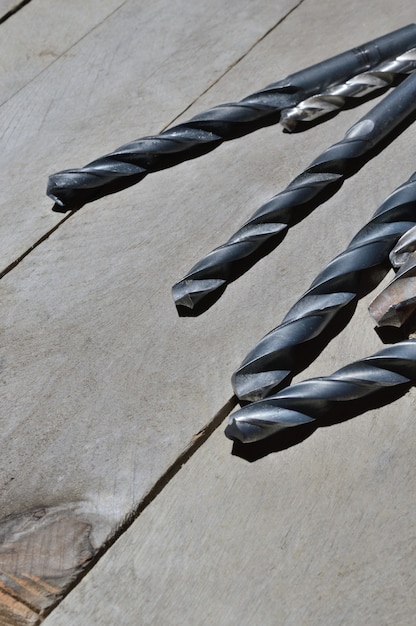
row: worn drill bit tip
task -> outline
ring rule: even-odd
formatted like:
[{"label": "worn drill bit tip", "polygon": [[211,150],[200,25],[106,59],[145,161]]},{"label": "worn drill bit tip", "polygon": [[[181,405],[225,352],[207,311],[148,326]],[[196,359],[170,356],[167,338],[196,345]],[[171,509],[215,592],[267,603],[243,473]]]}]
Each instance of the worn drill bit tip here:
[{"label": "worn drill bit tip", "polygon": [[[416,172],[406,182],[389,195],[370,220],[355,236],[345,250],[336,257],[320,272],[306,292],[291,308],[279,325],[265,336],[247,355],[232,377],[233,390],[242,402],[255,402],[276,391],[296,374],[309,365],[322,349],[323,343],[327,342],[345,326],[349,319],[345,314],[349,310],[352,315],[359,298],[370,292],[389,270],[389,256],[398,239],[416,223]],[[405,253],[402,245],[399,249]],[[416,244],[407,242],[411,246]]]},{"label": "worn drill bit tip", "polygon": [[293,132],[303,122],[310,122],[341,109],[350,100],[363,99],[373,92],[390,87],[397,79],[416,71],[416,49],[414,48],[393,59],[383,62],[371,70],[359,74],[349,79],[345,82],[328,88],[325,92],[311,96],[294,107],[282,111],[280,122],[286,131]]},{"label": "worn drill bit tip", "polygon": [[157,135],[142,138],[129,143],[81,168],[65,170],[49,177],[47,194],[62,209],[79,208],[84,204],[136,184],[148,173],[157,171],[200,156],[214,149],[224,141],[240,137],[259,128],[278,122],[282,110],[292,107],[309,96],[326,89],[329,85],[341,82],[360,72],[370,69],[385,59],[409,49],[416,41],[416,24],[407,26],[289,76],[235,103],[227,103],[213,108]]},{"label": "worn drill bit tip", "polygon": [[[187,290],[189,297],[189,303],[195,311],[203,312],[208,307],[204,300],[202,281],[223,279],[225,283],[221,285],[221,293],[225,290],[226,285],[235,280],[280,244],[289,228],[301,221],[323,202],[336,193],[345,180],[374,155],[374,149],[384,139],[408,116],[416,110],[416,75],[412,74],[346,133],[344,139],[330,147],[318,157],[282,191],[258,209],[253,215],[226,243],[215,249],[197,263],[173,289],[173,298],[179,292],[182,298]],[[208,304],[215,301],[213,291],[207,293]],[[199,294],[197,303],[193,298],[193,293]],[[184,313],[178,308],[179,315]]]},{"label": "worn drill bit tip", "polygon": [[416,308],[416,226],[406,232],[400,239],[389,255],[392,265],[399,268],[397,274],[387,287],[373,300],[369,307],[370,314],[376,322],[378,327],[387,326],[402,327],[413,314]]},{"label": "worn drill bit tip", "polygon": [[262,440],[283,430],[315,422],[317,426],[331,424],[340,420],[340,414],[344,420],[368,409],[369,400],[374,402],[382,398],[386,390],[395,391],[408,388],[416,379],[416,340],[409,339],[389,347],[371,356],[347,365],[329,376],[310,379],[299,383],[263,400],[246,406],[232,414],[225,432],[227,437],[246,443]]}]

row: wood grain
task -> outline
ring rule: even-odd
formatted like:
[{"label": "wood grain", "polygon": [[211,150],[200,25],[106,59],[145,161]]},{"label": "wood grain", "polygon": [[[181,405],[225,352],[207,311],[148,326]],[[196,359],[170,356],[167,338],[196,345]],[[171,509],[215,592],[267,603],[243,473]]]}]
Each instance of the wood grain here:
[{"label": "wood grain", "polygon": [[[92,3],[83,3],[79,0],[74,0],[70,3],[62,3],[58,5],[52,0],[36,0],[25,5],[2,24],[0,32],[0,107],[28,83],[63,55],[69,55],[72,47],[109,16],[114,11],[123,4],[123,0],[99,0]],[[2,0],[0,4],[0,17],[21,4],[15,0],[10,2]]]},{"label": "wood grain", "polygon": [[250,463],[230,454],[231,446],[219,429],[97,565],[44,622],[44,626],[69,626],[81,618],[84,624],[111,626],[115,623],[125,626],[158,624],[243,625],[318,626],[322,624],[367,624],[374,626],[396,623],[410,626],[414,622],[416,577],[413,565],[415,545],[414,445],[416,437],[413,396],[380,411],[370,413],[343,424],[320,430],[297,446]]},{"label": "wood grain", "polygon": [[[63,511],[60,520],[28,538],[5,539],[4,546],[12,544],[16,561],[11,568],[10,553],[0,554],[0,565],[9,598],[22,601],[30,618],[55,600],[76,573],[119,528],[232,394],[227,377],[233,360],[230,351],[218,370],[216,356],[222,330],[221,319],[210,329],[182,324],[170,299],[170,285],[186,261],[174,251],[184,242],[185,226],[195,211],[195,202],[204,185],[203,165],[198,178],[190,167],[185,180],[179,172],[167,173],[131,196],[111,197],[70,219],[2,278],[2,317],[1,510],[14,538],[14,524],[32,511]],[[4,133],[1,174],[3,178],[2,216],[4,265],[11,263],[61,218],[50,212],[51,205],[44,197],[47,174],[76,160],[80,163],[125,140],[166,126],[233,66],[294,4],[284,1],[278,6],[214,2],[208,10],[204,2],[172,4],[160,1],[153,5],[129,2],[27,84],[0,108]],[[198,346],[210,340],[213,350],[206,360]],[[53,585],[54,591],[34,589],[36,580]],[[246,95],[247,86],[237,83],[236,98]],[[236,28],[232,43],[229,34],[229,23]],[[88,535],[87,555],[82,540]],[[71,536],[74,520],[80,522]]]},{"label": "wood grain", "polygon": [[[10,598],[19,601],[15,615],[41,613],[101,548],[122,530],[163,475],[164,477],[231,396],[230,374],[253,343],[280,321],[290,304],[304,291],[321,266],[339,252],[387,194],[411,174],[413,129],[409,129],[350,181],[338,195],[290,233],[282,247],[227,290],[222,300],[201,319],[178,319],[169,288],[199,258],[283,186],[328,145],[335,143],[372,102],[358,111],[350,110],[304,135],[289,136],[272,127],[226,145],[206,157],[148,177],[138,186],[95,203],[76,213],[1,280],[2,322],[0,445],[0,505],[6,529],[1,567]],[[128,2],[0,107],[3,126],[1,226],[3,263],[8,264],[58,221],[43,194],[48,172],[83,163],[132,138],[160,130],[178,116],[188,117],[222,101],[236,100],[286,74],[402,25],[413,18],[407,1],[399,0],[395,14],[352,0],[341,17],[329,0],[306,0],[278,25],[295,2],[194,2],[157,0],[153,3]],[[299,568],[306,562],[313,575],[323,570],[347,510],[349,475],[337,488],[338,475],[344,476],[350,453],[337,465],[337,453],[365,440],[351,467],[358,482],[376,442],[394,433],[390,430],[371,438],[358,420],[348,425],[354,432],[338,429],[339,441],[311,439],[305,470],[299,475],[301,447],[288,465],[285,454],[249,467],[230,455],[230,445],[219,432],[196,456],[185,483],[178,472],[173,496],[163,489],[153,502],[164,509],[153,531],[146,517],[129,550],[131,560],[152,558],[148,579],[128,568],[128,548],[120,552],[120,569],[131,574],[133,589],[126,584],[125,609],[113,601],[119,575],[107,574],[115,590],[84,608],[84,601],[97,596],[95,585],[58,619],[93,622],[100,611],[115,623],[133,623],[144,593],[148,599],[141,622],[167,623],[178,615],[178,623],[193,623],[199,604],[217,624],[228,599],[212,584],[217,577],[236,598],[224,615],[245,618],[237,596],[240,581],[231,574],[248,568],[255,587],[242,604],[253,623],[256,609],[263,624],[273,615],[260,605],[264,567],[268,573],[268,598],[283,579],[297,588]],[[310,368],[310,373],[325,373],[379,346],[364,307],[351,328]],[[270,548],[291,519],[306,520],[300,528],[310,543],[324,524],[324,538],[315,545],[325,557],[315,571],[313,550],[303,560],[296,530],[283,567],[274,571]],[[377,461],[389,469],[388,446],[386,462],[373,455],[373,467],[357,496],[369,505],[365,524],[346,516],[352,527],[368,540],[372,515],[383,525],[377,490],[370,491]],[[44,522],[29,521],[27,534],[16,530],[35,511],[45,511]],[[412,436],[407,418],[401,422],[400,449]],[[330,500],[322,486],[327,475],[337,475]],[[349,593],[341,597],[352,600],[359,591],[351,575]],[[395,485],[404,472],[395,450]],[[389,502],[404,510],[389,482]],[[338,550],[346,555],[354,536],[349,534]],[[234,542],[229,554],[220,539],[223,534]],[[165,596],[159,582],[174,583],[179,580]],[[403,547],[399,561],[407,568],[409,560]],[[388,519],[389,530],[380,537],[387,542],[394,520]],[[319,472],[307,481],[315,462]],[[158,550],[158,537],[169,552]],[[315,22],[324,30],[317,38]],[[328,616],[344,615],[331,608]],[[320,591],[312,585],[310,599]],[[195,582],[187,591],[188,575]],[[185,575],[178,576],[176,560]],[[215,511],[229,512],[216,519]]]},{"label": "wood grain", "polygon": [[[159,131],[174,119],[217,80],[296,4],[296,0],[281,0],[276,7],[266,2],[255,8],[251,2],[224,4],[216,0],[208,10],[201,0],[192,4],[182,1],[172,3],[159,0],[151,3],[124,2],[122,8],[108,16],[87,36],[83,37],[65,53],[57,51],[58,58],[0,107],[0,121],[2,148],[0,159],[0,184],[3,191],[0,204],[1,269],[10,265],[58,222],[62,216],[51,212],[51,203],[45,196],[47,176],[57,170],[82,164],[136,137]],[[44,36],[52,31],[59,14],[45,12],[44,18],[51,21],[42,27]],[[6,46],[12,50],[14,45],[21,51],[19,28],[15,28],[12,39]],[[26,66],[20,61],[20,80],[28,81],[22,73]],[[6,68],[4,75],[7,81],[11,74]],[[15,56],[21,59],[20,53],[12,56],[11,65]]]},{"label": "wood grain", "polygon": [[5,624],[29,624],[37,622],[44,610],[57,600],[65,587],[69,585],[82,568],[94,555],[89,539],[91,524],[75,515],[68,504],[66,507],[37,508],[27,512],[5,518],[0,524],[0,616]]},{"label": "wood grain", "polygon": [[[82,615],[86,623],[155,624],[309,624],[389,624],[396,618],[407,624],[414,614],[411,591],[414,583],[412,557],[414,526],[412,485],[414,393],[396,405],[315,434],[299,446],[250,464],[230,455],[231,445],[218,430],[71,594],[46,620],[47,624],[68,625]],[[413,126],[349,181],[333,199],[291,231],[282,247],[228,289],[216,306],[200,319],[174,321],[165,299],[166,330],[148,337],[150,360],[170,367],[161,374],[170,406],[153,397],[149,408],[162,406],[162,417],[179,412],[191,422],[192,412],[201,414],[212,398],[226,397],[228,374],[257,340],[280,321],[290,306],[327,262],[341,251],[389,192],[411,174],[415,165],[407,158],[415,136]],[[129,257],[134,294],[141,294],[140,327],[147,311],[151,317],[149,331],[163,293],[201,254],[208,251],[286,183],[326,147],[338,140],[372,103],[345,113],[308,133],[289,137],[272,128],[229,144],[205,158],[148,178],[139,188],[123,192],[123,202],[116,202],[120,222],[126,219],[124,257],[133,239],[127,228],[143,235],[138,247],[143,254],[140,261]],[[351,46],[351,32],[359,43],[412,19],[405,1],[395,24],[381,4],[353,2],[342,15],[332,11],[332,2],[305,2],[189,109],[186,116],[221,101],[230,101],[249,75],[264,83],[271,82],[270,59],[292,71],[304,65],[306,49],[309,63]],[[363,301],[351,325],[300,378],[325,374],[381,347]],[[96,238],[104,243],[107,230],[119,241],[122,226],[97,223],[108,220],[116,199],[108,199],[76,217],[84,226],[71,238],[93,248],[92,222]],[[125,342],[116,370],[127,369],[129,347]],[[112,267],[118,266],[116,253],[106,246],[103,256],[113,258]],[[157,276],[162,291],[152,291],[150,276]],[[320,37],[305,25],[320,23]],[[153,432],[166,434],[159,422],[153,421]],[[172,378],[190,381],[176,390]],[[100,264],[95,261],[98,276],[110,272]],[[121,283],[119,270],[112,270],[113,283]],[[150,362],[140,372],[146,391],[150,381],[143,373]],[[141,265],[153,271],[138,278]]]}]

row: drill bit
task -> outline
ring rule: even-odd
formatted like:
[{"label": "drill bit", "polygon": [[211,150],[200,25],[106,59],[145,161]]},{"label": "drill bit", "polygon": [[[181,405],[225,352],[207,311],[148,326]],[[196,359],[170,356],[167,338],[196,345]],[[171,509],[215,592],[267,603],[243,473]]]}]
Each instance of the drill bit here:
[{"label": "drill bit", "polygon": [[406,263],[412,257],[416,251],[416,226],[408,230],[399,240],[390,253],[389,257],[391,263],[394,268],[399,268]]},{"label": "drill bit", "polygon": [[[368,410],[370,403],[391,401],[392,393],[405,393],[416,380],[416,340],[409,339],[388,347],[373,355],[345,366],[331,375],[303,381],[285,389],[263,400],[247,405],[232,414],[225,432],[227,437],[246,443],[258,441],[285,429],[314,423],[318,426],[327,425],[353,416]],[[386,401],[386,394],[390,396]]]},{"label": "drill bit", "polygon": [[359,74],[349,79],[343,83],[332,86],[322,93],[311,96],[294,107],[282,111],[280,120],[281,124],[289,133],[299,128],[299,123],[306,122],[311,122],[317,119],[344,107],[349,99],[359,99],[367,97],[371,93],[393,86],[395,80],[414,72],[416,68],[416,47],[393,59],[387,60],[370,70]]},{"label": "drill bit", "polygon": [[407,26],[289,76],[235,103],[227,103],[208,110],[185,122],[164,131],[160,134],[141,138],[129,143],[81,168],[62,171],[49,177],[47,194],[61,210],[80,208],[84,204],[136,184],[149,173],[163,169],[202,155],[214,149],[224,141],[242,136],[257,129],[278,122],[282,109],[290,108],[311,95],[326,89],[329,85],[345,80],[358,73],[374,67],[382,61],[409,49],[416,42],[416,24],[411,24]]},{"label": "drill bit", "polygon": [[412,227],[402,236],[393,249],[390,254],[390,259],[393,266],[399,268],[399,270],[394,278],[387,286],[372,302],[369,307],[369,312],[379,327],[386,326],[402,327],[408,319],[414,313],[416,306],[416,227]]},{"label": "drill bit", "polygon": [[319,339],[325,337],[326,344],[340,330],[339,323],[334,334],[334,322],[337,317],[344,327],[348,320],[340,319],[346,308],[354,310],[359,299],[371,291],[390,270],[389,255],[401,236],[416,224],[416,171],[406,182],[395,190],[381,205],[367,224],[358,232],[344,251],[337,256],[320,272],[304,295],[293,305],[280,324],[270,332],[250,351],[234,374],[232,380],[234,391],[241,401],[252,402],[259,400],[287,385],[295,375],[310,364],[321,353],[322,343]]},{"label": "drill bit", "polygon": [[226,243],[215,249],[196,264],[184,278],[173,286],[173,296],[179,315],[197,315],[213,304],[225,291],[227,284],[235,280],[253,266],[258,260],[271,252],[284,238],[289,228],[302,220],[326,199],[335,194],[345,180],[374,155],[374,149],[408,116],[416,110],[416,74],[412,74],[346,133],[344,139],[330,147],[315,160],[281,192],[262,206],[257,211]]}]

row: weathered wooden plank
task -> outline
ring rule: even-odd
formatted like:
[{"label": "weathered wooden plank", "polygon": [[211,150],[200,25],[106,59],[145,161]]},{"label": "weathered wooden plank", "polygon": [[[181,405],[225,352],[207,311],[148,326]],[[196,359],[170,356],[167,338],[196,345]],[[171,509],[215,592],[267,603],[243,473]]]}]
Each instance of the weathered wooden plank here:
[{"label": "weathered wooden plank", "polygon": [[101,624],[106,625],[194,624],[316,626],[323,624],[413,624],[415,611],[414,586],[416,582],[414,563],[415,537],[415,498],[413,478],[416,469],[414,447],[416,435],[413,396],[393,406],[317,432],[299,445],[251,464],[230,455],[230,444],[219,429],[94,568],[44,622],[45,626],[69,626],[81,618],[86,625]]},{"label": "weathered wooden plank", "polygon": [[[150,3],[126,2],[93,31],[0,107],[0,127],[2,131],[2,150],[0,158],[0,183],[2,190],[0,206],[0,235],[2,242],[1,268],[8,266],[61,218],[50,211],[51,203],[45,196],[47,175],[65,167],[82,164],[135,137],[159,131],[178,115],[243,55],[296,4],[296,0],[280,0],[277,6],[265,2],[256,7],[250,2],[225,4],[216,0],[208,10],[204,2],[167,3],[163,0]],[[246,95],[245,84],[241,94]]]},{"label": "weathered wooden plank", "polygon": [[[235,186],[223,198],[224,166],[236,175],[240,188],[248,173],[224,150],[225,161],[216,158],[194,163],[161,174],[137,188],[106,199],[78,213],[1,280],[3,321],[0,455],[2,459],[0,508],[5,519],[4,543],[13,545],[17,561],[0,564],[9,590],[12,579],[38,612],[51,600],[50,590],[35,592],[22,584],[24,555],[33,555],[33,568],[26,574],[61,589],[71,582],[75,574],[117,529],[203,427],[231,395],[228,377],[234,362],[234,333],[218,368],[216,355],[223,350],[223,317],[209,323],[178,320],[170,295],[170,286],[197,252],[193,245],[184,256],[179,250],[188,238],[196,243],[204,226],[210,229],[212,202],[234,204]],[[245,3],[183,3],[179,6],[161,1],[147,5],[129,2],[63,57],[42,73],[0,109],[5,128],[3,160],[5,177],[3,205],[4,264],[11,260],[54,222],[49,203],[43,199],[47,173],[92,158],[131,137],[159,130],[221,76],[294,4],[283,1],[278,7]],[[40,510],[55,523],[46,528],[36,523],[24,538],[17,531],[21,520]],[[228,88],[238,98],[248,94],[239,74]],[[253,89],[272,80],[276,68],[270,67],[253,82]],[[144,39],[133,49],[130,42],[138,37],[138,22]],[[58,528],[60,543],[44,540]],[[204,356],[199,347],[209,341],[212,351]],[[235,36],[230,38],[229,23],[235,25]],[[203,246],[216,239],[214,230]],[[72,544],[64,539],[74,530]],[[259,149],[263,142],[258,135],[255,146]],[[88,550],[78,536],[88,539]],[[250,142],[245,153],[250,160]]]},{"label": "weathered wooden plank", "polygon": [[6,21],[9,17],[20,9],[25,3],[20,0],[0,0],[0,21]]},{"label": "weathered wooden plank", "polygon": [[[412,173],[414,166],[410,158],[414,129],[410,128],[345,185],[338,195],[293,230],[279,249],[231,287],[220,301],[200,319],[176,319],[169,297],[169,287],[201,255],[220,241],[328,145],[342,137],[345,130],[373,104],[369,103],[358,111],[348,111],[307,134],[290,137],[270,128],[225,146],[208,156],[146,178],[140,186],[89,206],[55,234],[41,255],[33,257],[37,281],[19,269],[19,292],[11,294],[18,312],[29,299],[39,329],[49,323],[48,331],[34,331],[20,315],[9,343],[22,342],[28,352],[42,355],[36,371],[37,389],[21,428],[29,430],[32,418],[42,424],[42,412],[53,416],[54,449],[36,433],[35,444],[50,473],[64,475],[62,483],[40,487],[39,497],[47,503],[86,493],[79,506],[87,520],[95,512],[91,537],[105,537],[112,511],[130,511],[161,470],[161,454],[167,467],[183,444],[230,396],[229,375],[253,343],[280,321],[290,304],[306,289],[320,268],[342,249],[389,192]],[[299,446],[249,465],[230,455],[231,446],[219,431],[194,457],[45,623],[70,624],[80,616],[87,623],[167,623],[276,624],[322,623],[391,623],[395,610],[404,623],[414,608],[402,588],[404,571],[410,586],[414,584],[410,545],[415,527],[407,504],[411,502],[413,393],[396,405],[318,433]],[[261,85],[272,81],[276,66],[281,75],[306,64],[312,62],[412,20],[409,4],[403,0],[393,20],[390,12],[354,0],[342,19],[328,0],[305,2],[185,114],[247,94],[247,76],[254,76]],[[363,302],[354,322],[309,369],[307,375],[324,374],[353,359],[376,350],[380,345]],[[30,477],[26,475],[15,491],[30,502]],[[63,446],[81,450],[87,441],[88,460],[79,453],[75,463]],[[16,365],[26,368],[21,378],[33,381],[35,377],[21,359]],[[320,37],[305,25],[321,24]],[[76,421],[77,431],[68,428],[69,415]],[[67,459],[64,473],[56,457]]]},{"label": "weathered wooden plank", "polygon": [[[0,50],[0,106],[9,99],[36,76],[64,54],[69,54],[72,47],[89,32],[104,20],[114,11],[123,4],[122,0],[99,0],[92,3],[87,3],[76,0],[58,5],[51,0],[35,0],[25,5],[1,25]],[[0,4],[0,17],[22,4],[16,0],[8,1],[2,0]]]}]

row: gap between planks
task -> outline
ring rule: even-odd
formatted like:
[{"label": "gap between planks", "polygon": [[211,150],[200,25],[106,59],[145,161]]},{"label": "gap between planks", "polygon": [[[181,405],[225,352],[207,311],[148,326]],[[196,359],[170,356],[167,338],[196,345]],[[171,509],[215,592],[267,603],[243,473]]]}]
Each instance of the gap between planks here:
[{"label": "gap between planks", "polygon": [[[75,46],[98,28],[110,17],[122,8],[129,0],[124,0],[118,7],[114,9],[100,21],[93,26],[90,30],[85,33],[77,40],[72,43],[68,48],[63,51],[39,72],[24,84],[21,88],[14,92],[12,96],[3,101],[0,106],[2,106],[19,93],[23,89],[30,84],[52,65],[69,52]],[[0,25],[27,5],[33,0],[22,0],[22,2],[8,12],[2,17],[0,17]]]},{"label": "gap between planks", "polygon": [[169,124],[162,129],[161,133],[172,125],[206,94],[218,83],[250,53],[254,50],[256,46],[264,40],[268,36],[292,14],[296,10],[302,5],[305,0],[298,0],[300,1],[282,17],[271,27],[253,44],[234,62],[214,81],[196,98],[181,112],[169,122]]},{"label": "gap between planks", "polygon": [[206,424],[201,430],[192,436],[190,444],[176,459],[160,477],[153,486],[133,510],[110,538],[101,546],[71,584],[66,587],[64,593],[42,613],[40,620],[36,624],[36,626],[40,625],[44,618],[52,612],[56,607],[81,581],[91,570],[104,555],[128,529],[137,519],[141,514],[157,497],[198,450],[211,436],[224,421],[237,405],[237,398],[234,394],[221,409],[216,414],[211,421]]},{"label": "gap between planks", "polygon": [[[160,131],[160,133],[170,127],[192,107],[218,83],[253,50],[261,42],[268,36],[305,2],[305,0],[299,0],[299,2],[272,26],[233,63],[228,66],[220,76],[205,89],[188,105],[167,123]],[[73,210],[35,242],[24,252],[1,271],[0,272],[0,280],[12,270],[35,249],[45,241],[63,224],[78,211],[82,209],[74,210]],[[75,42],[49,65],[42,70],[41,74],[60,58],[64,54],[65,54],[93,31],[112,15],[118,11],[128,0],[125,0],[101,22],[97,24],[81,38]],[[0,24],[31,2],[31,0],[23,0],[17,6],[0,19]],[[39,74],[31,79],[28,84],[40,75]]]},{"label": "gap between planks", "polygon": [[[117,541],[137,519],[141,514],[158,496],[182,468],[225,420],[237,404],[237,398],[233,395],[227,402],[201,430],[192,437],[190,443],[158,480],[113,534],[99,549],[70,585],[66,587],[64,593],[42,612],[35,623],[40,624],[46,616],[50,614],[63,599],[67,595],[72,591],[91,570],[101,558]],[[268,36],[298,8],[303,4],[305,0],[300,1],[272,26],[235,61],[228,66],[217,79],[205,89],[188,105],[165,125],[160,132],[171,126],[216,85],[261,42]],[[71,211],[52,228],[47,231],[24,252],[0,272],[0,279],[17,267],[29,254],[43,243],[69,219],[78,211]],[[13,15],[32,0],[24,0],[0,19],[0,24]],[[126,0],[109,15],[116,12],[125,4]],[[82,39],[101,24],[98,24],[81,38]],[[24,604],[28,610],[33,610],[31,606]],[[76,45],[77,40],[69,49]]]}]

